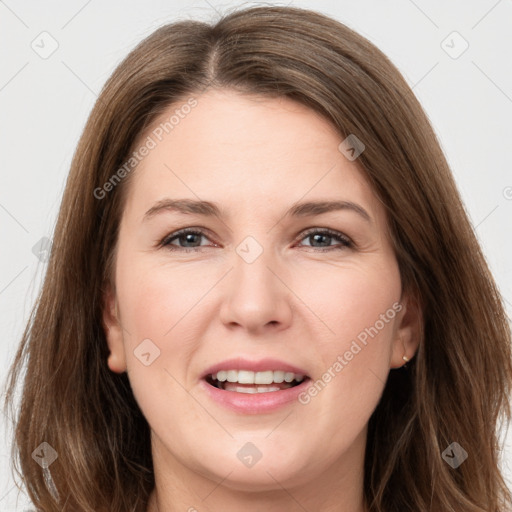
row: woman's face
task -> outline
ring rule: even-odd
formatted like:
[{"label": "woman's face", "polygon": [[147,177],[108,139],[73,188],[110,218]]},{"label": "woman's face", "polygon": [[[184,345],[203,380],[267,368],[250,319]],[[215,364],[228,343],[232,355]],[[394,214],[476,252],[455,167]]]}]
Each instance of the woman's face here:
[{"label": "woman's face", "polygon": [[[193,472],[231,489],[256,490],[291,488],[334,475],[338,480],[362,469],[367,423],[381,396],[390,369],[403,365],[402,355],[412,356],[415,348],[407,304],[401,293],[399,270],[387,233],[383,206],[374,195],[351,152],[338,149],[343,140],[326,120],[293,100],[243,96],[232,91],[211,89],[191,102],[173,105],[140,140],[150,148],[132,176],[120,228],[115,273],[116,290],[104,314],[110,351],[109,366],[115,372],[127,371],[134,395],[151,428],[155,468],[168,474]],[[221,371],[217,379],[240,380],[221,384],[229,389],[214,388],[203,376]],[[305,375],[300,385],[285,390],[287,374]],[[339,208],[315,208],[312,203],[341,202]],[[165,132],[162,126],[178,108],[179,114]],[[188,202],[185,209],[170,206],[170,201]],[[184,227],[196,233],[177,236]],[[310,206],[292,211],[305,202]],[[255,377],[260,385],[247,383]]]}]

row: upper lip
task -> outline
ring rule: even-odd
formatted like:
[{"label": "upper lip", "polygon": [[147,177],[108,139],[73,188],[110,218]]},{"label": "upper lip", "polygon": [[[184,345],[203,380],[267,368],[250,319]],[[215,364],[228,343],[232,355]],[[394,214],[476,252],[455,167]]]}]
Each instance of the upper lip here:
[{"label": "upper lip", "polygon": [[203,379],[222,370],[246,370],[255,372],[268,371],[268,370],[289,372],[306,377],[308,372],[298,367],[277,359],[269,358],[262,359],[257,361],[246,359],[240,357],[236,358],[230,359],[217,363],[205,370],[201,377]]}]

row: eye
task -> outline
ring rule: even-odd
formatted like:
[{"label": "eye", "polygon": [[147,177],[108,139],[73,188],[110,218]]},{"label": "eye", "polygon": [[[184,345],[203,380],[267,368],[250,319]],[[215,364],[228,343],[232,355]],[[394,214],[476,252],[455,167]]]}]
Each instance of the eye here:
[{"label": "eye", "polygon": [[[354,244],[351,239],[339,232],[328,229],[323,229],[313,228],[301,234],[301,238],[296,239],[299,241],[307,239],[311,244],[304,247],[310,247],[321,252],[325,252],[328,250],[340,250],[354,248]],[[166,237],[159,243],[159,247],[165,247],[170,250],[177,250],[185,252],[194,252],[208,246],[201,245],[201,237],[207,238],[206,234],[203,230],[194,228],[186,228],[179,231],[172,233]],[[339,241],[338,245],[330,245],[333,240]],[[321,245],[312,245],[317,243]]]},{"label": "eye", "polygon": [[[195,251],[198,248],[202,247],[198,241],[202,237],[206,237],[203,231],[192,228],[187,228],[171,234],[162,240],[159,245],[161,247],[165,247],[171,250],[181,250],[187,252]],[[180,246],[172,243],[175,239],[179,242],[177,243],[192,244],[188,246]]]},{"label": "eye", "polygon": [[[319,248],[327,248],[327,250],[342,250],[348,248],[353,248],[354,246],[353,242],[346,236],[339,232],[328,229],[320,229],[314,228],[302,234],[302,238],[298,240],[308,239],[311,243],[319,243],[322,245],[318,246],[311,245],[308,247]],[[332,246],[328,244],[334,239],[341,243],[336,246]]]}]

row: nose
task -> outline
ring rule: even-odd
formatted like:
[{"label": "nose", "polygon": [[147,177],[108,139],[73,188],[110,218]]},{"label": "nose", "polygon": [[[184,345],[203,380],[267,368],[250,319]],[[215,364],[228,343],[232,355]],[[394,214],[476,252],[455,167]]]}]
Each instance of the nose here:
[{"label": "nose", "polygon": [[264,250],[255,260],[250,263],[235,252],[233,260],[233,268],[225,280],[220,314],[222,323],[232,330],[237,326],[253,334],[262,334],[269,331],[276,332],[287,328],[290,324],[292,317],[291,300],[293,300],[293,294],[287,286],[287,277],[286,272],[270,254],[271,251]]}]

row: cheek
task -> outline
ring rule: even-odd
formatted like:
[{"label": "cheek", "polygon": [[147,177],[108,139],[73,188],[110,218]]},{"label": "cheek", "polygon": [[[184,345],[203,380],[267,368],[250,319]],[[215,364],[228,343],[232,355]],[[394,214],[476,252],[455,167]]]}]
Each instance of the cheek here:
[{"label": "cheek", "polygon": [[[388,264],[379,261],[371,262],[365,265],[353,265],[342,268],[331,268],[308,279],[308,283],[303,283],[304,296],[313,304],[319,317],[323,319],[331,331],[331,340],[356,336],[360,331],[375,324],[381,314],[385,314],[401,296],[401,282],[398,267],[392,259]],[[315,286],[310,286],[313,281]]]},{"label": "cheek", "polygon": [[[331,270],[328,277],[317,276],[315,291],[309,291],[308,295],[311,307],[322,321],[317,323],[317,332],[323,333],[317,339],[317,350],[326,371],[338,362],[338,373],[332,368],[331,373],[339,374],[344,373],[348,377],[367,380],[370,368],[379,377],[384,379],[389,368],[392,346],[397,330],[397,315],[400,309],[401,284],[398,266],[392,259],[383,264],[379,262],[363,267]],[[343,366],[341,370],[339,364]]]},{"label": "cheek", "polygon": [[204,318],[204,308],[201,299],[211,286],[203,273],[199,274],[192,269],[182,270],[177,266],[173,268],[162,262],[156,263],[143,255],[139,257],[134,256],[135,251],[128,257],[118,259],[117,276],[117,291],[122,318],[127,370],[134,395],[146,418],[157,425],[162,419],[162,400],[177,403],[185,402],[190,400],[185,389],[188,385],[186,371],[197,347],[203,337],[199,331],[201,327],[200,317]]},{"label": "cheek", "polygon": [[[295,311],[289,327],[293,330],[303,325],[306,336],[315,340],[316,351],[326,365],[332,364],[336,356],[350,350],[352,341],[357,340],[362,344],[367,357],[372,353],[382,359],[383,351],[389,351],[389,344],[379,342],[392,336],[394,321],[382,322],[381,314],[389,321],[389,312],[394,313],[392,306],[400,297],[400,278],[396,262],[391,258],[369,258],[365,264],[348,264],[344,266],[321,265],[317,262],[306,270],[302,267],[294,269],[287,279],[297,298],[290,306]],[[201,326],[211,322],[221,306],[221,302],[215,301],[215,307],[209,307],[207,294],[223,274],[223,270],[219,268],[218,278],[211,270],[205,270],[205,262],[170,262],[160,258],[156,261],[143,254],[139,257],[133,251],[129,258],[119,258],[117,279],[119,300],[122,305],[123,326],[129,334],[129,344],[132,351],[142,340],[149,338],[169,354],[191,351],[201,336]],[[294,301],[293,296],[286,299],[283,294],[282,300]],[[371,344],[373,350],[367,350]]]},{"label": "cheek", "polygon": [[204,273],[196,272],[192,269],[181,268],[177,266],[173,268],[165,264],[151,262],[150,258],[120,260],[118,267],[118,297],[123,306],[123,316],[126,330],[135,334],[136,338],[151,338],[163,342],[167,345],[182,329],[182,325],[194,323],[194,317],[201,308],[200,302],[202,297],[208,289],[208,281],[205,277]]}]

